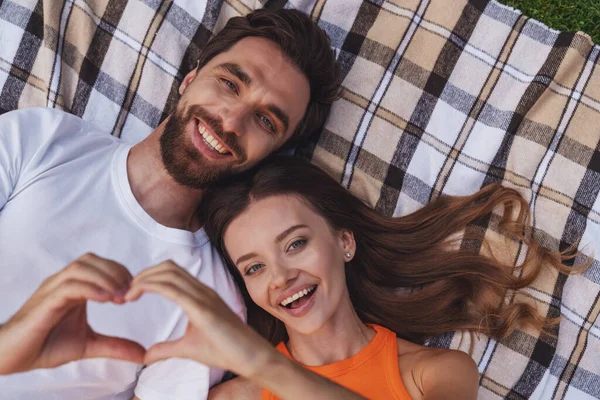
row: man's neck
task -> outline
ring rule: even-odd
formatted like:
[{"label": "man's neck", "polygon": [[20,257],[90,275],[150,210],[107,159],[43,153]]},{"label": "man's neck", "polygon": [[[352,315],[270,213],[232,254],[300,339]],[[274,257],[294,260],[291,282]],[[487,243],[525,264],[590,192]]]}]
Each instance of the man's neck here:
[{"label": "man's neck", "polygon": [[179,184],[170,176],[164,167],[161,156],[159,140],[168,119],[162,123],[146,138],[131,149],[127,161],[127,173],[132,193],[142,208],[157,222],[165,226],[194,232],[201,228],[198,216],[198,206],[202,198],[203,191],[198,189],[192,189]]}]

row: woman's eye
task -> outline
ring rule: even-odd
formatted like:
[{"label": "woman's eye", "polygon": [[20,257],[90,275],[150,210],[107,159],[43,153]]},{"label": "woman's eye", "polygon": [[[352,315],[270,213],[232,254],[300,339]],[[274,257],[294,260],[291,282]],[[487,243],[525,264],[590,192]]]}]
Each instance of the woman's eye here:
[{"label": "woman's eye", "polygon": [[247,269],[246,273],[247,275],[252,274],[256,272],[262,268],[262,264],[254,264]]},{"label": "woman's eye", "polygon": [[306,242],[306,240],[297,240],[290,244],[289,249],[290,250],[294,250],[299,248],[303,246]]}]

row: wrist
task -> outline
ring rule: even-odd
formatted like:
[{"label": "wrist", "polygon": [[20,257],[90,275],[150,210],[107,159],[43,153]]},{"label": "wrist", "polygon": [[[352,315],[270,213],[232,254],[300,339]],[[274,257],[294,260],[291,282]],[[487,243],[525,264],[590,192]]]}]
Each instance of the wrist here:
[{"label": "wrist", "polygon": [[271,371],[278,369],[285,365],[286,361],[290,361],[273,347],[269,344],[268,348],[264,348],[253,357],[253,362],[247,365],[246,366],[245,371],[239,374],[246,378],[256,382],[262,382],[267,377],[272,375]]}]

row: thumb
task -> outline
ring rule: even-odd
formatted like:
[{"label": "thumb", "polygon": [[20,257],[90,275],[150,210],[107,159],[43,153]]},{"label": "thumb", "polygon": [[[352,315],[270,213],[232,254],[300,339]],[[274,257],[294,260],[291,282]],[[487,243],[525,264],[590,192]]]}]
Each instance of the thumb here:
[{"label": "thumb", "polygon": [[97,357],[122,360],[134,362],[139,364],[143,363],[146,350],[138,343],[127,339],[103,335],[99,334],[95,334],[93,338],[88,341],[86,348],[85,353],[83,358],[99,358]]},{"label": "thumb", "polygon": [[144,364],[149,364],[165,359],[175,357],[186,358],[184,348],[183,338],[174,341],[164,342],[158,343],[150,347],[146,353],[144,359]]}]

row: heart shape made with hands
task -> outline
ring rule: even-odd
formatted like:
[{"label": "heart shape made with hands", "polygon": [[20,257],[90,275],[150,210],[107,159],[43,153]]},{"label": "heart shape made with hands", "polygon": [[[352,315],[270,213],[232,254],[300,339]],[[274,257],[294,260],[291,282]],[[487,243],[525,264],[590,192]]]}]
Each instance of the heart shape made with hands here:
[{"label": "heart shape made with hands", "polygon": [[[43,282],[16,314],[0,327],[0,374],[8,374],[40,368],[53,368],[72,361],[98,357],[125,360],[141,364],[148,364],[165,358],[178,357],[189,358],[216,368],[225,369],[247,364],[253,358],[248,356],[250,350],[257,347],[270,348],[269,344],[243,322],[224,302],[216,292],[199,281],[185,270],[171,261],[167,261],[145,270],[133,277],[124,266],[113,261],[90,254],[86,254]],[[102,334],[94,331],[88,321],[88,305],[92,303],[108,303],[119,306],[137,300],[146,293],[153,293],[173,302],[188,316],[188,324],[183,338],[160,343],[154,343],[146,350],[140,343],[126,338]],[[114,317],[113,310],[109,310],[108,321]]]}]

